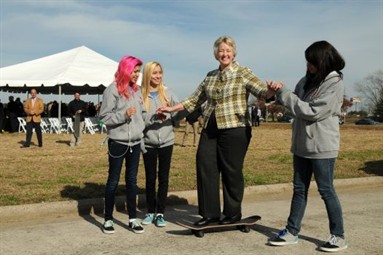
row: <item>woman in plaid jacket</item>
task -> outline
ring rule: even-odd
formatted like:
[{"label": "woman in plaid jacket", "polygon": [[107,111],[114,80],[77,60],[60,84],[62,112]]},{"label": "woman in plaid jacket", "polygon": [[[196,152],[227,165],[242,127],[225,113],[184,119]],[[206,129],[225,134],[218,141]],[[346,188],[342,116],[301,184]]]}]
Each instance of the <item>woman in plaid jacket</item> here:
[{"label": "woman in plaid jacket", "polygon": [[[266,84],[259,79],[249,68],[241,66],[234,59],[236,55],[236,43],[230,36],[221,36],[214,42],[214,55],[219,64],[219,68],[209,72],[193,94],[178,104],[172,107],[162,107],[157,110],[161,112],[171,112],[185,109],[189,112],[192,112],[206,102],[203,112],[204,123],[197,152],[197,181],[199,213],[202,217],[195,225],[202,226],[217,222],[228,224],[241,220],[242,215],[241,211],[244,189],[244,180],[242,171],[244,160],[251,137],[251,125],[247,102],[250,93],[257,97],[263,97],[272,96],[274,92],[268,89]],[[220,178],[222,174],[223,200],[223,219],[221,219],[220,198]]]}]

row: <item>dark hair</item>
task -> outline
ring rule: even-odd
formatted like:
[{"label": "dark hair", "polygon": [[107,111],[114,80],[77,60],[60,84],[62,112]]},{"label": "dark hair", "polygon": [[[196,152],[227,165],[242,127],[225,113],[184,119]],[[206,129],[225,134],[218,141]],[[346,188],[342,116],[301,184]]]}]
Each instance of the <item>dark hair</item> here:
[{"label": "dark hair", "polygon": [[305,87],[317,87],[326,77],[330,72],[335,71],[339,74],[342,79],[343,75],[341,71],[345,66],[345,61],[336,49],[331,44],[326,41],[317,41],[310,45],[305,51],[305,57],[308,62],[316,67],[318,71],[314,74],[306,73],[307,80],[306,81]]}]

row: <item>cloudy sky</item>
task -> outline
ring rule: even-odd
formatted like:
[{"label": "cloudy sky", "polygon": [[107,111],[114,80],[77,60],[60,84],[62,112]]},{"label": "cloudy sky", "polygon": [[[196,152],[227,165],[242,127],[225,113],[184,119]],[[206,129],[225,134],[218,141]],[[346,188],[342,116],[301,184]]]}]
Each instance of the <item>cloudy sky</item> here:
[{"label": "cloudy sky", "polygon": [[[238,53],[236,59],[240,64],[250,67],[260,79],[283,81],[291,90],[305,72],[304,50],[312,43],[319,40],[327,40],[337,48],[346,60],[344,75],[347,97],[359,96],[354,88],[356,83],[375,71],[383,69],[383,0],[333,0],[329,1],[313,0],[139,0],[0,0],[0,68],[42,57],[84,45],[118,62],[125,55],[132,55],[140,58],[145,62],[153,60],[159,61],[163,65],[165,83],[182,99],[192,93],[205,76],[208,71],[217,68],[218,63],[213,56],[213,43],[220,35],[230,35],[236,40]],[[0,92],[1,102],[8,102],[8,93]]]}]

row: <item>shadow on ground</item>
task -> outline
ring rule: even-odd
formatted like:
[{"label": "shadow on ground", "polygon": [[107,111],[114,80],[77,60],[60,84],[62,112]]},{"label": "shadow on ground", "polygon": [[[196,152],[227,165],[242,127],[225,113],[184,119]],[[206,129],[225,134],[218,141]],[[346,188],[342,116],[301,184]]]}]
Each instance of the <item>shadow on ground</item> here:
[{"label": "shadow on ground", "polygon": [[[93,224],[101,229],[102,225],[94,216],[95,214],[103,219],[104,209],[104,200],[105,184],[88,183],[83,187],[68,185],[60,192],[62,197],[77,201],[77,206],[78,214],[87,221]],[[127,215],[125,189],[125,185],[119,185],[116,192],[115,207],[116,211]],[[138,187],[137,204],[137,213],[139,218],[143,218],[146,212],[146,207],[145,190]],[[184,215],[189,215],[191,212],[186,212],[182,209],[177,209],[177,207],[167,207],[172,209],[166,211],[167,216],[166,220],[171,222],[175,221]],[[188,200],[184,198],[173,195],[169,195],[167,201],[167,206],[183,206],[188,205]],[[115,224],[126,226],[126,224],[116,219],[114,219]]]},{"label": "shadow on ground", "polygon": [[359,169],[369,174],[373,174],[379,176],[383,176],[383,160],[380,160],[376,161],[369,161],[365,162],[365,166]]}]

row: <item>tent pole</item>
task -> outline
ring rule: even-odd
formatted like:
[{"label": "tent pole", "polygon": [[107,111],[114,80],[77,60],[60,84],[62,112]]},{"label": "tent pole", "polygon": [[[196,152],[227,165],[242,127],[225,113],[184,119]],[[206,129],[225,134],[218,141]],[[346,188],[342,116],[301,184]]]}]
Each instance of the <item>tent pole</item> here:
[{"label": "tent pole", "polygon": [[61,133],[61,95],[62,91],[61,84],[59,86],[59,102],[58,111],[59,127],[59,133]]}]

